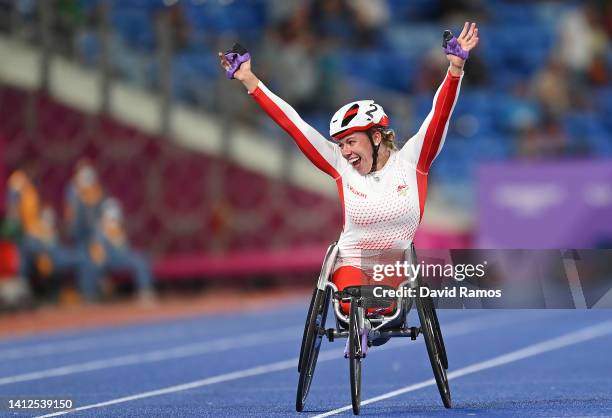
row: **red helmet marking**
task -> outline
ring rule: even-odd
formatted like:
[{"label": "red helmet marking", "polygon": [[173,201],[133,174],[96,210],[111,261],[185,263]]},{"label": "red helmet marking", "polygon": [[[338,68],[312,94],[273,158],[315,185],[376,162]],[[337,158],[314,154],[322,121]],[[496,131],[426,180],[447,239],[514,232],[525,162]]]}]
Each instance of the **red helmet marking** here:
[{"label": "red helmet marking", "polygon": [[354,115],[358,113],[359,107],[354,107],[356,108],[349,109],[345,114],[343,118],[344,119],[345,119],[350,116]]}]

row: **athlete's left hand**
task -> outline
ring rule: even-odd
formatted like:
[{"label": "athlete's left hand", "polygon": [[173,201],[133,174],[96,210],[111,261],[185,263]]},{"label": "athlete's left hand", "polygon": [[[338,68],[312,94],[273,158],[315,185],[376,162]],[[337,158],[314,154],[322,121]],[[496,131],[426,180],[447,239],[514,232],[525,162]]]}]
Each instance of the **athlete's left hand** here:
[{"label": "athlete's left hand", "polygon": [[[465,22],[463,29],[459,36],[457,37],[457,41],[460,47],[464,50],[468,52],[473,49],[478,45],[479,40],[478,33],[478,29],[475,22],[471,23],[469,22]],[[447,58],[448,58],[452,66],[459,68],[464,68],[465,60],[461,58],[451,54],[447,54]]]}]

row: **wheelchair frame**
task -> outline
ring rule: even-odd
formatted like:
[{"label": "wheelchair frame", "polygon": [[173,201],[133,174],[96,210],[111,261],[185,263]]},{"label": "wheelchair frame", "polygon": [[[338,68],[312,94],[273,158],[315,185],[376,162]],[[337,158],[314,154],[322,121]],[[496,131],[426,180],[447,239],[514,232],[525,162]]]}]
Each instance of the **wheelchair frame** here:
[{"label": "wheelchair frame", "polygon": [[[389,315],[379,315],[375,317],[367,317],[364,300],[357,286],[349,291],[340,292],[331,279],[339,250],[336,241],[328,247],[312,298],[304,330],[298,366],[299,377],[296,401],[296,410],[301,413],[310,388],[323,336],[332,342],[337,338],[347,338],[345,358],[349,358],[352,406],[354,415],[358,415],[360,410],[361,370],[361,359],[365,358],[368,348],[374,340],[381,338],[408,337],[415,341],[419,334],[424,337],[433,372],[444,406],[450,409],[451,405],[450,391],[446,374],[448,363],[446,352],[433,301],[430,297],[422,298],[417,290],[415,298],[404,298],[401,291],[397,297],[394,311]],[[406,319],[414,301],[416,305],[421,327],[408,327]],[[324,329],[330,299],[333,306],[336,322],[336,328]],[[417,289],[422,286],[419,276],[402,281],[397,289],[407,287]],[[417,262],[415,249],[413,243],[409,249],[404,250],[403,259],[413,264]],[[342,313],[341,301],[350,302],[349,315]],[[398,327],[393,323],[404,316]],[[385,328],[389,323],[394,326]]]}]

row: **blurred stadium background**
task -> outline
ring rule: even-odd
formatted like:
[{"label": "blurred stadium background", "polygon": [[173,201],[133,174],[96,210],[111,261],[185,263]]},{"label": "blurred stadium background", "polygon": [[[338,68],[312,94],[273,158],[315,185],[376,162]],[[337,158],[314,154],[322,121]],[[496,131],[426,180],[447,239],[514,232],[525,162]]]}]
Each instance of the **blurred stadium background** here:
[{"label": "blurred stadium background", "polygon": [[[65,190],[79,161],[86,157],[95,167],[106,195],[116,197],[123,205],[126,232],[133,247],[149,255],[157,289],[162,293],[183,287],[191,291],[214,286],[255,287],[263,283],[277,287],[311,286],[327,245],[340,233],[341,212],[334,185],[302,156],[289,138],[255,105],[239,83],[226,80],[215,55],[239,41],[253,53],[255,71],[277,93],[294,106],[307,121],[326,134],[329,116],[344,102],[361,98],[375,98],[390,113],[392,124],[401,139],[410,138],[423,120],[448,63],[440,49],[442,29],[459,30],[465,20],[478,21],[482,42],[470,58],[443,152],[434,163],[424,221],[416,240],[420,248],[513,248],[610,247],[612,240],[612,90],[612,2],[476,0],[453,1],[352,0],[298,1],[266,0],[0,0],[0,192],[6,196],[10,175],[27,160],[42,202],[56,210],[60,241],[69,244],[64,220]],[[18,261],[16,247],[5,227],[0,274],[4,286],[17,280]],[[6,216],[6,201],[0,207]]]}]

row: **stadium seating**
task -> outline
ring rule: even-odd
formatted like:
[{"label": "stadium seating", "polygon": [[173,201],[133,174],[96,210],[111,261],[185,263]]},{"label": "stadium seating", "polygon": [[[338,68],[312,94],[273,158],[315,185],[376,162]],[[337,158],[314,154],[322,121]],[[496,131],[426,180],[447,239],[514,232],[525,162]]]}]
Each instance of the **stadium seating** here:
[{"label": "stadium seating", "polygon": [[[128,228],[136,244],[158,254],[171,255],[202,251],[239,250],[256,247],[320,244],[336,237],[341,216],[337,202],[248,171],[232,163],[178,149],[163,138],[146,135],[103,116],[84,115],[41,94],[28,93],[3,86],[0,90],[0,108],[7,117],[0,132],[7,140],[7,160],[14,162],[25,156],[44,156],[38,173],[44,198],[60,209],[64,186],[78,157],[86,155],[99,162],[101,175],[109,192],[121,198],[131,219]],[[457,199],[469,205],[474,167],[481,161],[510,159],[517,155],[520,131],[544,120],[546,111],[533,95],[517,93],[517,86],[525,88],[547,62],[551,54],[559,17],[572,3],[492,0],[482,3],[481,44],[476,52],[485,67],[486,81],[472,84],[468,73],[448,131],[445,148],[433,165],[431,179],[456,195]],[[220,74],[215,51],[235,40],[244,40],[256,52],[281,22],[273,17],[274,2],[262,0],[133,0],[112,2],[110,17],[113,33],[111,64],[119,78],[143,87],[160,86],[159,52],[156,31],[157,18],[169,4],[179,4],[189,27],[191,43],[175,51],[172,62],[172,94],[175,101],[204,107],[206,111],[215,112]],[[315,41],[313,48],[331,62],[326,68],[342,86],[339,90],[358,94],[366,85],[369,98],[387,94],[404,99],[411,114],[392,119],[406,119],[415,131],[431,108],[433,91],[423,91],[422,76],[429,51],[440,47],[441,36],[440,2],[425,0],[387,0],[391,17],[375,34],[370,45],[359,45],[349,23],[337,28],[338,39],[321,49]],[[563,116],[560,122],[570,150],[579,155],[612,156],[612,87],[606,87],[587,92],[592,102]],[[101,42],[96,31],[82,30],[75,41],[82,63],[95,67],[100,64]],[[328,130],[329,110],[311,105],[301,115],[323,134]],[[253,127],[275,137],[281,131],[261,112]],[[24,121],[33,101],[37,124],[27,129]],[[80,0],[86,13],[99,7],[101,0]],[[260,63],[272,78],[274,62]],[[605,59],[612,68],[612,49],[608,46]],[[224,197],[214,191],[212,184],[222,184]],[[320,56],[314,53],[311,60],[318,65]],[[125,177],[137,182],[127,186]]]},{"label": "stadium seating", "polygon": [[[281,246],[319,245],[337,238],[341,222],[340,206],[336,201],[244,169],[233,163],[185,150],[163,138],[146,134],[125,126],[108,117],[87,115],[65,106],[40,93],[34,95],[4,85],[0,90],[0,112],[7,116],[0,128],[0,136],[6,138],[6,165],[12,167],[27,158],[37,160],[35,177],[44,201],[50,202],[58,214],[62,213],[65,188],[77,160],[84,156],[90,157],[95,163],[107,192],[121,200],[126,212],[128,233],[136,247],[148,250],[154,255],[171,255],[259,248],[263,250]],[[34,101],[37,124],[26,128],[29,100]],[[212,183],[223,189],[221,195],[214,195]],[[315,206],[318,211],[307,210]]]},{"label": "stadium seating", "polygon": [[[466,88],[458,103],[457,114],[478,114],[478,128],[472,135],[506,138],[525,124],[536,122],[543,115],[537,103],[515,96],[512,92],[516,85],[534,75],[546,62],[551,52],[559,17],[571,4],[551,2],[516,2],[501,0],[482,2],[480,31],[482,35],[482,42],[478,52],[486,66],[490,82],[476,91]],[[343,36],[335,51],[336,66],[342,78],[368,83],[376,87],[400,93],[412,93],[415,81],[419,74],[419,62],[428,51],[440,44],[440,25],[432,22],[440,11],[438,2],[389,0],[390,20],[377,34],[376,44],[367,49],[347,42]],[[191,0],[179,2],[192,30],[192,46],[176,53],[174,58],[173,93],[177,100],[201,105],[219,75],[213,46],[220,37],[248,40],[251,45],[258,45],[277,22],[270,21],[272,3],[263,0],[227,1],[205,1]],[[151,51],[155,46],[153,21],[155,14],[172,2],[157,0],[136,0],[128,2],[115,2],[112,21],[125,44],[137,51]],[[572,143],[580,143],[592,153],[610,155],[609,136],[612,129],[610,118],[596,120],[589,116],[574,114],[563,124]],[[431,94],[414,96],[415,124],[430,110]],[[612,95],[609,89],[598,94],[597,103],[604,115],[612,112]],[[490,141],[500,145],[498,150],[490,150],[491,154],[502,158],[509,155],[506,141]],[[325,116],[317,113],[309,115],[317,127],[325,129]],[[466,154],[479,152],[478,144],[472,141],[462,147]],[[154,71],[140,76],[153,78],[142,85],[155,85],[158,72]],[[83,42],[85,50],[98,48],[93,41]],[[82,0],[85,9],[93,7],[95,0]],[[612,51],[608,52],[608,59],[612,64]]]}]

